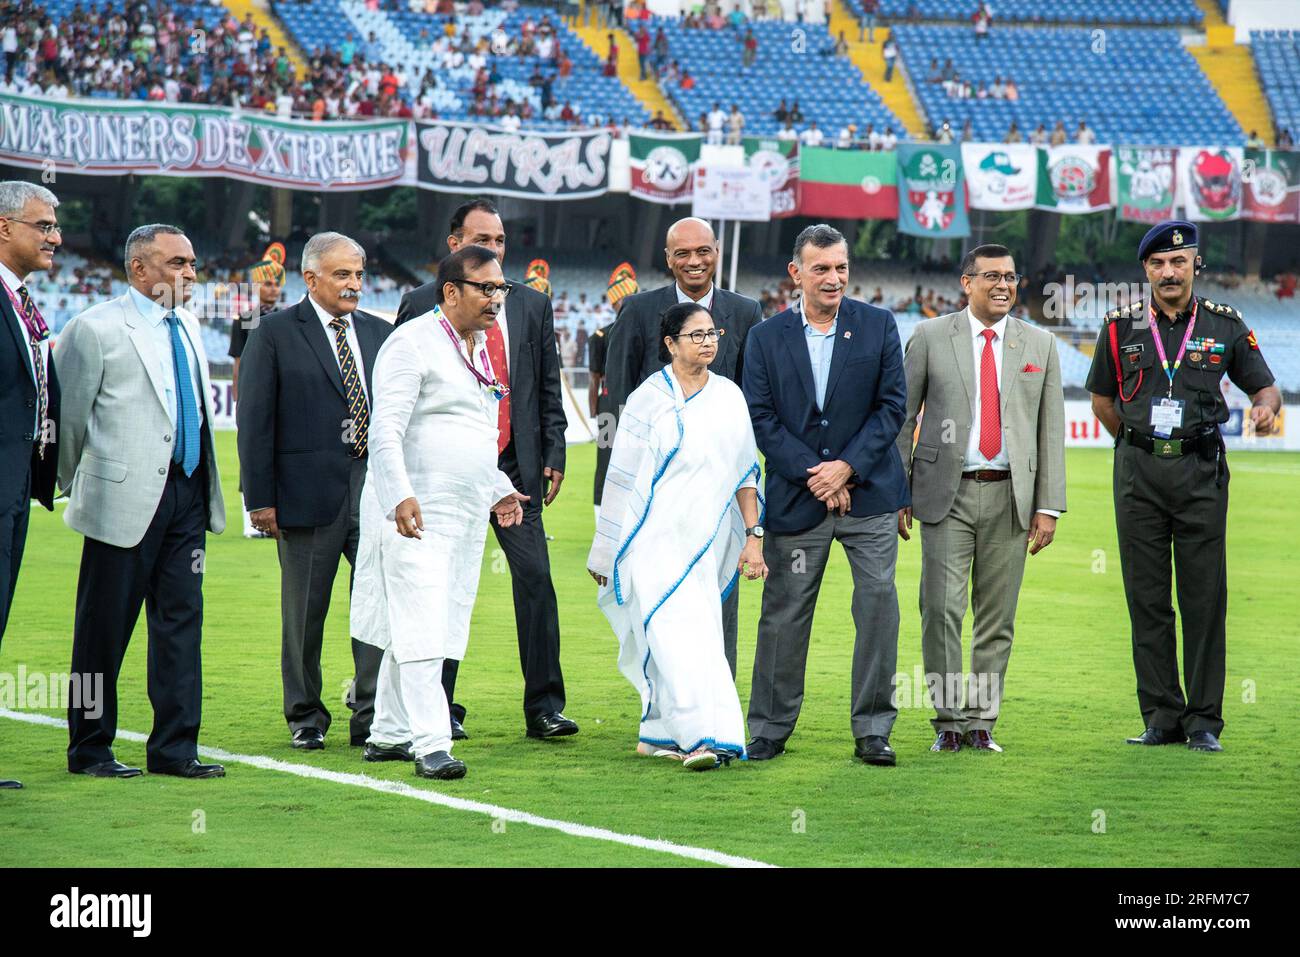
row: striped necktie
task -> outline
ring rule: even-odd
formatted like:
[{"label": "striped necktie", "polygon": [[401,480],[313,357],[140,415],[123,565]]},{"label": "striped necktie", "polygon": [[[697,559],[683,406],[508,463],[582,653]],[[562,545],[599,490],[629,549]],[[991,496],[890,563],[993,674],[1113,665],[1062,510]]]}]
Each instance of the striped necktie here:
[{"label": "striped necktie", "polygon": [[173,461],[181,466],[187,478],[193,474],[200,461],[200,424],[189,360],[182,340],[178,318],[174,311],[169,311],[165,317],[169,330],[172,352],[177,401],[177,441],[173,451]]},{"label": "striped necktie", "polygon": [[365,457],[367,450],[369,416],[367,402],[355,361],[347,339],[348,319],[344,316],[332,318],[329,324],[335,332],[335,341],[345,393],[351,419],[352,448],[351,455],[356,458]]},{"label": "striped necktie", "polygon": [[43,359],[40,343],[49,337],[48,329],[40,313],[25,286],[20,284],[17,290],[21,305],[22,319],[28,336],[38,395],[38,454],[42,459],[47,440],[48,388],[48,378],[46,365]]}]

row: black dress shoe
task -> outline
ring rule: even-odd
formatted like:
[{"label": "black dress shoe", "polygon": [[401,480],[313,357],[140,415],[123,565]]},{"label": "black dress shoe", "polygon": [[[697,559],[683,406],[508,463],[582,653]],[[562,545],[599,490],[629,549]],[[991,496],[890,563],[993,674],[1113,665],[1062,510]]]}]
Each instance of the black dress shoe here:
[{"label": "black dress shoe", "polygon": [[293,732],[292,747],[296,749],[311,750],[318,750],[325,748],[324,737],[324,732],[316,728],[301,728]]},{"label": "black dress shoe", "polygon": [[224,777],[226,773],[224,767],[218,764],[201,764],[195,757],[185,761],[155,769],[151,768],[149,773],[196,779],[203,778],[215,778]]},{"label": "black dress shoe", "polygon": [[470,737],[465,730],[461,722],[452,716],[450,720],[451,732],[451,738],[453,741],[466,740]]},{"label": "black dress shoe", "polygon": [[1152,726],[1147,728],[1139,737],[1125,739],[1126,743],[1138,745],[1152,746],[1174,744],[1180,744],[1187,740],[1185,734],[1179,729],[1164,729]]},{"label": "black dress shoe", "polygon": [[465,777],[467,770],[465,763],[454,758],[446,751],[437,751],[430,754],[415,758],[415,772],[417,776],[434,779],[447,780],[457,779]]},{"label": "black dress shoe", "polygon": [[937,733],[935,741],[930,749],[933,752],[959,752],[962,746],[962,737],[960,733],[954,730],[945,730]]},{"label": "black dress shoe", "polygon": [[748,759],[758,761],[769,760],[784,752],[784,741],[775,741],[755,736],[746,746],[746,752]]},{"label": "black dress shoe", "polygon": [[363,759],[368,762],[399,761],[410,762],[414,759],[409,742],[400,744],[391,744],[368,742],[364,746]]},{"label": "black dress shoe", "polygon": [[885,736],[873,735],[855,739],[855,756],[870,765],[883,766],[894,766],[896,762],[896,755]]},{"label": "black dress shoe", "polygon": [[992,738],[988,730],[979,729],[966,732],[965,741],[966,747],[976,750],[1000,752],[1004,750]]},{"label": "black dress shoe", "polygon": [[577,724],[557,711],[542,716],[528,721],[526,731],[527,736],[533,738],[549,738],[574,735],[580,730]]},{"label": "black dress shoe", "polygon": [[1221,752],[1223,748],[1214,734],[1207,731],[1195,731],[1190,734],[1187,746],[1189,750],[1209,752]]},{"label": "black dress shoe", "polygon": [[125,765],[115,760],[109,760],[72,772],[102,778],[127,778],[143,775],[141,769]]},{"label": "black dress shoe", "polygon": [[6,779],[0,779],[0,789],[20,789],[23,787],[22,783],[16,780]]}]

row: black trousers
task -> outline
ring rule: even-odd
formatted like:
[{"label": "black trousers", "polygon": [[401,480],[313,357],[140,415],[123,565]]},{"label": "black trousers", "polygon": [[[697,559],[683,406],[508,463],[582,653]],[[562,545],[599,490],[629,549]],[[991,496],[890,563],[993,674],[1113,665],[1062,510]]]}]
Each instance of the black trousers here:
[{"label": "black trousers", "polygon": [[205,540],[208,515],[206,466],[201,465],[190,478],[173,468],[154,516],[141,542],[128,549],[85,538],[77,590],[71,673],[104,675],[102,702],[71,701],[68,713],[69,730],[68,767],[72,772],[112,759],[118,712],[117,677],[142,606],[146,609],[148,629],[147,688],[155,719],[146,747],[148,770],[156,770],[197,757],[202,695],[200,647],[203,611],[202,583]]},{"label": "black trousers", "polygon": [[[557,601],[552,580],[540,501],[530,501],[524,505],[524,520],[520,525],[502,529],[493,521],[493,530],[511,572],[520,662],[524,678],[523,708],[526,722],[563,709],[566,701],[560,662],[560,638]],[[519,490],[524,487],[512,442],[500,456],[499,466]],[[448,659],[444,664],[442,678],[448,701],[453,702],[459,662]],[[460,704],[450,704],[451,715],[459,721],[464,721],[465,710]]]},{"label": "black trousers", "polygon": [[[1216,483],[1216,464],[1193,454],[1174,459],[1161,458],[1123,442],[1114,451],[1114,494],[1122,571],[1129,612],[1139,707],[1146,726],[1169,730],[1221,732],[1225,681],[1227,588],[1225,543],[1228,490],[1226,467],[1222,484]],[[1174,609],[1172,605],[1171,549],[1183,635],[1183,678],[1187,697],[1180,686]]]},{"label": "black trousers", "polygon": [[0,640],[3,638],[16,589],[19,572],[24,551],[30,512],[31,479],[29,470],[26,478],[19,487],[10,487],[4,490],[4,497],[0,501]]}]

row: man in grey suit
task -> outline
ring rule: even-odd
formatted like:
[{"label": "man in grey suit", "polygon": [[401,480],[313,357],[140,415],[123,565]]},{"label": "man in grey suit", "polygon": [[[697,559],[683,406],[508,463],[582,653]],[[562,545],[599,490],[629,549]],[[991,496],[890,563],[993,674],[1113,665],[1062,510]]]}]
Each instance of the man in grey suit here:
[{"label": "man in grey suit", "polygon": [[81,312],[63,330],[56,347],[62,391],[59,437],[59,484],[70,492],[64,523],[85,536],[77,592],[71,671],[75,674],[104,674],[103,702],[90,710],[75,700],[69,706],[68,771],[100,777],[133,777],[142,773],[115,760],[112,749],[117,723],[116,677],[143,604],[148,612],[148,691],[155,719],[146,747],[148,771],[190,778],[224,777],[224,768],[196,760],[201,713],[201,643],[205,531],[223,532],[225,512],[211,430],[213,409],[207,362],[197,318],[183,306],[189,299],[197,262],[191,245],[180,228],[156,223],[133,230],[124,248],[129,293]]},{"label": "man in grey suit", "polygon": [[[617,322],[608,329],[604,371],[609,408],[617,414],[634,390],[666,364],[659,360],[661,316],[671,305],[684,302],[696,302],[708,309],[719,332],[716,356],[709,371],[741,385],[745,347],[750,330],[763,319],[759,302],[715,286],[714,277],[718,263],[718,242],[708,222],[690,216],[674,223],[667,231],[664,250],[674,283],[629,296],[620,303]],[[734,587],[723,604],[724,651],[734,678],[736,672],[739,590]]]},{"label": "man in grey suit", "polygon": [[[934,751],[957,751],[964,745],[980,750],[1002,751],[990,734],[998,717],[1026,554],[1036,554],[1053,541],[1058,516],[1065,511],[1064,412],[1060,367],[1054,335],[1008,316],[1015,301],[1018,280],[1012,255],[1004,246],[989,244],[973,248],[961,262],[961,285],[970,302],[966,310],[920,322],[906,347],[907,415],[897,445],[910,480],[912,505],[899,511],[898,534],[909,540],[913,517],[922,523],[922,570],[920,592],[923,660],[936,717]],[[973,608],[972,667],[964,674],[961,637],[969,581]],[[922,420],[915,448],[912,440],[919,412]]]},{"label": "man in grey suit", "polygon": [[[281,575],[283,711],[295,749],[322,749],[332,718],[322,696],[321,657],[325,625],[341,557],[354,566],[360,533],[359,507],[367,466],[372,368],[393,325],[358,308],[367,260],[362,246],[340,233],[326,232],[312,236],[304,247],[300,265],[309,294],[296,304],[263,317],[242,351],[237,422],[242,485],[251,525],[276,539]],[[355,676],[349,692],[351,745],[365,747],[373,715],[381,652],[376,647],[351,638]],[[383,757],[367,752],[367,760]]]}]

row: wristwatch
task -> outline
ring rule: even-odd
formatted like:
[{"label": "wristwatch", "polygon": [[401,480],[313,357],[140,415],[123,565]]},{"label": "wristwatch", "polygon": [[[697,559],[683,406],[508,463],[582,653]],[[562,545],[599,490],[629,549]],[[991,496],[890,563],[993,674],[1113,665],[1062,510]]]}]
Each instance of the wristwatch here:
[{"label": "wristwatch", "polygon": [[752,536],[761,540],[765,534],[765,530],[763,526],[758,525],[746,528],[746,537]]}]

